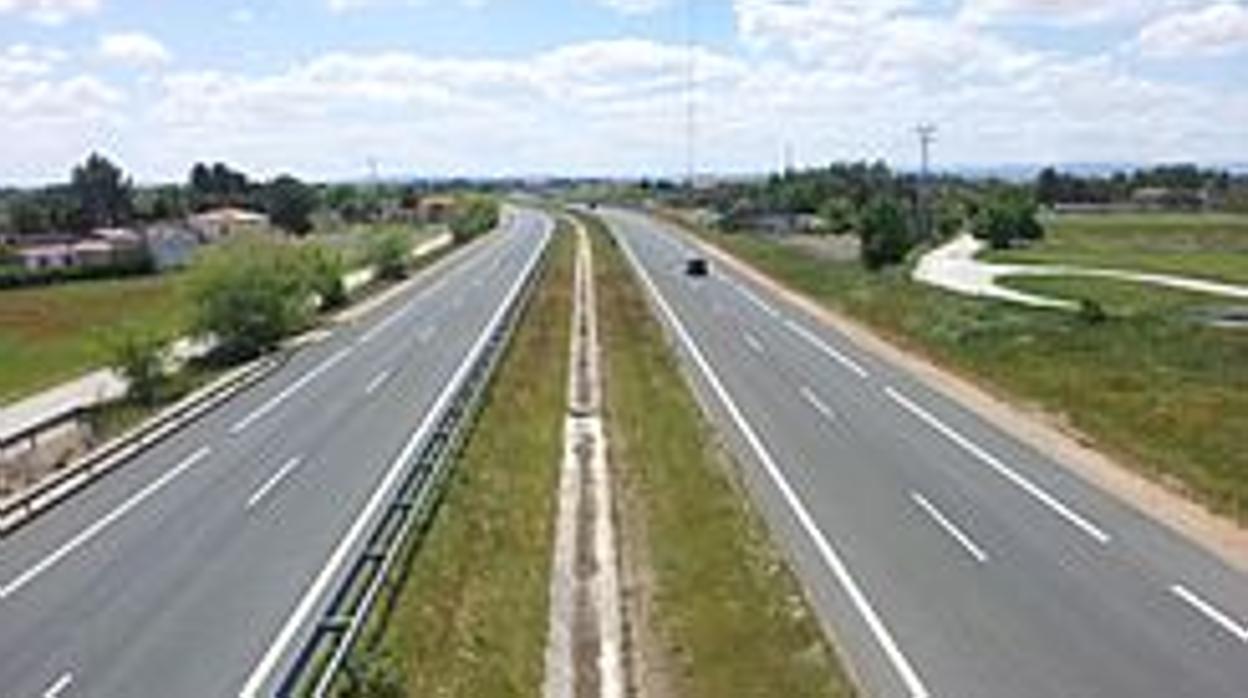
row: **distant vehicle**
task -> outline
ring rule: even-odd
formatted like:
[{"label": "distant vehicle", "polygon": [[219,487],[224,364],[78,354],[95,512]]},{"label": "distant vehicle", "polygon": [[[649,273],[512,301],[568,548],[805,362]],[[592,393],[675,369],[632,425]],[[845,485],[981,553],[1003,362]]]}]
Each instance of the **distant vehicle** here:
[{"label": "distant vehicle", "polygon": [[694,277],[706,277],[709,273],[709,265],[706,259],[698,257],[687,259],[685,270],[687,276]]}]

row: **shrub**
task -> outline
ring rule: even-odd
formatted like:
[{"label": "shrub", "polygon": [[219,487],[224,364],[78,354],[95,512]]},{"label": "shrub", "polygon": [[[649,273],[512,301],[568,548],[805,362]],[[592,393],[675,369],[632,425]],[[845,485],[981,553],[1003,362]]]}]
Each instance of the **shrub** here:
[{"label": "shrub", "polygon": [[902,262],[915,243],[899,204],[888,198],[877,198],[870,203],[863,212],[860,232],[861,240],[861,260],[868,269],[877,270],[886,266]]},{"label": "shrub", "polygon": [[353,662],[349,672],[350,679],[341,695],[347,698],[403,698],[407,695],[402,676],[391,656],[385,653],[376,653],[370,652],[362,655]]},{"label": "shrub", "polygon": [[1034,241],[1042,238],[1045,231],[1036,219],[1036,204],[1024,194],[1012,193],[1004,193],[996,196],[980,205],[972,221],[972,231],[975,236],[985,240],[995,249],[1006,249],[1021,241]]},{"label": "shrub", "polygon": [[1100,303],[1091,299],[1082,299],[1079,304],[1079,308],[1078,313],[1081,320],[1088,324],[1103,324],[1108,318],[1108,314]]},{"label": "shrub", "polygon": [[213,335],[220,343],[219,349],[229,360],[250,358],[275,347],[285,337],[305,327],[312,321],[313,309],[310,300],[313,290],[306,262],[297,248],[259,236],[238,237],[204,252],[191,268],[189,284],[193,308],[192,327],[196,332]]},{"label": "shrub", "polygon": [[154,333],[141,331],[131,327],[124,327],[106,339],[106,348],[110,357],[109,363],[127,380],[127,399],[142,405],[155,404],[166,378],[165,367],[167,356],[166,339]]},{"label": "shrub", "polygon": [[369,264],[375,268],[378,278],[394,280],[402,279],[407,275],[411,257],[412,243],[412,235],[407,229],[395,227],[374,232],[367,245],[366,258]]},{"label": "shrub", "polygon": [[465,242],[475,237],[488,232],[498,225],[500,214],[500,206],[496,200],[482,196],[468,196],[460,200],[456,206],[450,222],[450,228],[457,244]]},{"label": "shrub", "polygon": [[347,267],[340,252],[322,244],[315,244],[303,248],[304,261],[312,289],[320,301],[320,309],[331,309],[343,306],[347,303],[348,297],[343,278]]}]

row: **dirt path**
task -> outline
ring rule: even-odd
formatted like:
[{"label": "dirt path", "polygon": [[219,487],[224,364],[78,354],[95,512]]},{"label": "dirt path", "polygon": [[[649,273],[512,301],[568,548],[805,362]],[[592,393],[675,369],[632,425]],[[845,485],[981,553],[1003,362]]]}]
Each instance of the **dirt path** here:
[{"label": "dirt path", "polygon": [[924,255],[913,270],[913,278],[917,281],[966,295],[995,298],[1035,307],[1073,309],[1078,306],[1074,302],[1025,293],[1000,286],[997,282],[1001,277],[1020,276],[1076,276],[1122,280],[1248,300],[1248,287],[1172,275],[1137,272],[1127,270],[1079,267],[1064,265],[1003,264],[982,261],[976,257],[986,247],[982,241],[964,233]]}]

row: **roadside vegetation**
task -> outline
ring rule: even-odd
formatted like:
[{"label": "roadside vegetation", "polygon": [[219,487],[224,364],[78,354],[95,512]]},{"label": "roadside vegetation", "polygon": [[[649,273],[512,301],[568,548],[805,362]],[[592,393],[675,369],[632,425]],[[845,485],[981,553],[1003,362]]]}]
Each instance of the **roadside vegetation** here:
[{"label": "roadside vegetation", "polygon": [[1049,232],[1043,243],[1023,248],[988,253],[987,258],[996,261],[1060,264],[1094,267],[1105,267],[1181,275],[1248,285],[1248,215],[1220,213],[1116,213],[1089,215],[1062,214],[1047,217],[1044,222]]},{"label": "roadside vegetation", "polygon": [[190,314],[182,278],[175,276],[153,276],[137,278],[79,282],[0,292],[0,403],[7,402],[73,378],[109,362],[108,337],[125,326],[161,336],[177,336],[185,327]]},{"label": "roadside vegetation", "polygon": [[494,698],[540,695],[543,678],[555,504],[566,398],[574,242],[564,229],[556,236],[545,273],[490,386],[482,410],[448,482],[446,495],[424,538],[414,550],[389,614],[383,620],[377,645],[364,653],[365,674],[373,679],[367,688],[341,691],[342,696],[439,696],[445,698]]},{"label": "roadside vegetation", "polygon": [[641,695],[717,698],[779,696],[794,698],[854,695],[854,691],[805,602],[787,566],[774,547],[725,455],[718,448],[637,283],[597,218],[584,217],[593,233],[600,328],[604,357],[607,424],[612,463],[620,483],[626,577],[636,580],[629,621],[646,673],[639,677]]},{"label": "roadside vegetation", "polygon": [[1108,311],[1104,316],[1030,309],[1005,303],[962,297],[910,281],[904,268],[871,275],[855,264],[817,259],[793,247],[754,235],[724,235],[699,231],[704,238],[747,261],[779,281],[865,323],[901,345],[920,352],[999,392],[1038,406],[1064,420],[1124,462],[1242,522],[1248,520],[1248,449],[1243,448],[1243,434],[1248,433],[1248,331],[1208,327],[1181,311],[1193,304],[1216,305],[1225,301],[1106,281],[1058,279],[1010,280],[1014,287],[1092,300]]}]

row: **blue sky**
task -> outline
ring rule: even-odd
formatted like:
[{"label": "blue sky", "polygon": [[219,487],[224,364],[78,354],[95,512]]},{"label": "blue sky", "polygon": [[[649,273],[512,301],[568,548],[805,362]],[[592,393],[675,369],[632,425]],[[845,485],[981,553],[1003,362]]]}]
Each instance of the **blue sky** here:
[{"label": "blue sky", "polygon": [[846,158],[883,157],[905,168],[914,161],[913,124],[928,120],[940,125],[937,160],[956,165],[1080,161],[1165,161],[1240,162],[1248,160],[1248,5],[1239,0],[301,0],[187,2],[181,0],[0,0],[0,182],[22,184],[58,179],[90,149],[112,154],[143,181],[181,178],[195,159],[226,160],[265,176],[286,170],[310,178],[360,177],[370,157],[388,174],[672,174],[685,170],[687,36],[692,15],[696,167],[706,172],[774,169],[788,146],[800,165]]}]

